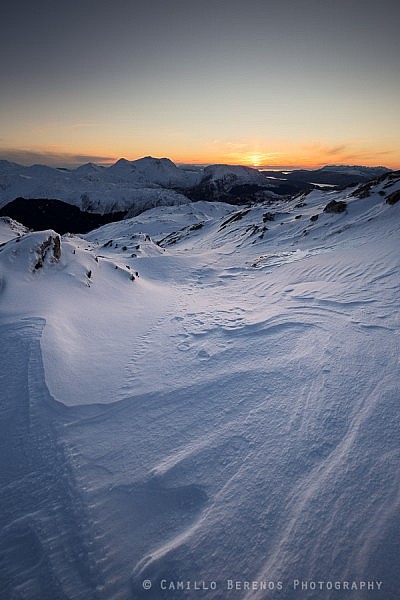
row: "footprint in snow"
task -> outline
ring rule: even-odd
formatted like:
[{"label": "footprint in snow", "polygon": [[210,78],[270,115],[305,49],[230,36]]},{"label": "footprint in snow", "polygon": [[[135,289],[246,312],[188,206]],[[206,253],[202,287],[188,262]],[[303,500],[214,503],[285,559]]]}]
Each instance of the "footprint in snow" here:
[{"label": "footprint in snow", "polygon": [[190,344],[186,342],[182,342],[176,346],[179,351],[185,352],[189,350],[191,346],[190,345]]}]

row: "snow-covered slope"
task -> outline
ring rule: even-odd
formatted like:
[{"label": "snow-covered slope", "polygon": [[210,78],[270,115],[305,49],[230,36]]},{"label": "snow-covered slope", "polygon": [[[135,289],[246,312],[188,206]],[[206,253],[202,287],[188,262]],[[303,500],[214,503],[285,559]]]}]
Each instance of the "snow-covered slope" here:
[{"label": "snow-covered slope", "polygon": [[248,208],[206,203],[156,209],[120,223],[109,224],[83,237],[60,236],[54,231],[27,233],[0,247],[0,334],[2,339],[1,474],[0,584],[6,598],[92,600],[206,598],[212,600],[379,598],[394,600],[398,598],[399,452],[398,444],[399,266],[400,176],[393,173],[366,187],[340,192],[315,191],[294,200]]},{"label": "snow-covered slope", "polygon": [[28,229],[16,221],[8,217],[0,217],[0,244],[4,243],[16,237],[18,237],[26,233],[27,233]]},{"label": "snow-covered slope", "polygon": [[214,202],[212,203],[200,201],[183,205],[159,207],[145,211],[135,218],[128,218],[121,222],[111,223],[93,231],[86,235],[85,238],[91,241],[102,244],[109,240],[118,238],[127,240],[133,234],[144,232],[156,240],[160,240],[169,234],[173,234],[189,227],[197,227],[207,222],[215,222],[220,218],[232,213],[234,207],[230,204]]}]

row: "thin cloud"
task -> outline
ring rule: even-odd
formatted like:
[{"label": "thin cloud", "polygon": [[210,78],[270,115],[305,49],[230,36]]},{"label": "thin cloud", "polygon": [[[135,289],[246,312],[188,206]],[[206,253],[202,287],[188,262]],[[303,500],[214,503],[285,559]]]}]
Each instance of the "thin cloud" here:
[{"label": "thin cloud", "polygon": [[334,156],[335,155],[342,154],[347,150],[348,146],[349,145],[343,144],[341,145],[339,145],[331,147],[332,148],[327,148],[325,151],[326,154]]},{"label": "thin cloud", "polygon": [[315,166],[321,166],[325,164],[330,164],[331,160],[338,164],[372,164],[376,165],[380,161],[380,157],[388,157],[395,152],[391,149],[387,149],[378,150],[368,146],[369,140],[353,140],[344,142],[340,144],[330,145],[317,141],[302,145],[301,150],[298,154],[301,156],[300,162],[311,163]]},{"label": "thin cloud", "polygon": [[351,153],[343,154],[341,157],[342,160],[346,162],[349,161],[359,161],[357,162],[376,160],[380,156],[386,156],[391,154],[394,152],[391,150],[374,151],[366,150],[357,152],[355,151]]},{"label": "thin cloud", "polygon": [[349,152],[354,145],[354,143],[350,142],[344,142],[340,144],[331,145],[325,144],[319,141],[313,141],[313,142],[302,144],[301,148],[303,152],[306,152],[310,154],[315,153],[320,153],[326,155],[332,156],[341,155],[346,152]]},{"label": "thin cloud", "polygon": [[24,165],[43,164],[58,167],[74,167],[88,162],[92,162],[100,164],[109,164],[116,161],[115,157],[98,155],[66,153],[51,151],[39,151],[23,149],[16,149],[2,148],[0,151],[0,159],[18,163]]}]

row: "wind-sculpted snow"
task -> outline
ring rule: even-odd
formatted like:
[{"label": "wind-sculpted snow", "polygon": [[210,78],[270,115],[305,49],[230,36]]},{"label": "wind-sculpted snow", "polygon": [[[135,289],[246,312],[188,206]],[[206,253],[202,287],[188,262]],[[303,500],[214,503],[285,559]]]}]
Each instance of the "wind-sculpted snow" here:
[{"label": "wind-sculpted snow", "polygon": [[0,585],[2,598],[28,598],[46,600],[74,598],[79,599],[94,599],[99,574],[90,552],[91,541],[86,532],[87,520],[84,507],[81,502],[81,490],[76,488],[71,462],[65,458],[63,446],[59,444],[55,423],[62,421],[63,410],[50,396],[45,383],[39,343],[45,321],[33,318],[0,325],[0,333],[4,351],[1,363],[1,380],[8,382],[2,386],[0,453],[1,472],[0,505],[1,522],[0,543]]},{"label": "wind-sculpted snow", "polygon": [[[1,456],[3,483],[1,494],[0,573],[6,598],[41,599],[151,600],[204,598],[212,600],[271,600],[397,599],[400,585],[398,570],[399,485],[398,406],[399,306],[399,203],[390,205],[386,198],[399,189],[398,176],[374,182],[367,194],[315,191],[291,201],[245,208],[206,203],[157,209],[120,223],[109,224],[83,237],[61,236],[59,258],[54,257],[56,231],[23,234],[0,247],[2,367]],[[330,214],[323,209],[333,200],[347,203],[344,212]],[[41,267],[36,269],[38,250],[50,239]]]}]

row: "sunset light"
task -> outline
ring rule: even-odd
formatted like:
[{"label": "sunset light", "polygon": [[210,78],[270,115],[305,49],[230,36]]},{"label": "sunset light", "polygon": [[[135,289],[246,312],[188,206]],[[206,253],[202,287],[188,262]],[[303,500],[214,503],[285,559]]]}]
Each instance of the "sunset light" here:
[{"label": "sunset light", "polygon": [[253,167],[259,167],[262,163],[262,159],[260,155],[259,154],[255,154],[250,156],[250,162]]},{"label": "sunset light", "polygon": [[[54,11],[38,11],[28,2],[24,19],[16,5],[10,5],[3,17],[2,56],[7,56],[0,68],[3,85],[0,113],[0,158],[24,164],[41,163],[68,167],[90,161],[108,165],[123,156],[131,160],[147,155],[168,157],[178,163],[210,164],[217,163],[280,167],[315,167],[327,164],[385,165],[391,168],[400,168],[400,121],[397,114],[400,103],[399,38],[394,19],[383,18],[381,8],[365,10],[361,0],[345,8],[345,19],[339,6],[328,17],[323,3],[315,3],[309,16],[306,3],[287,1],[278,4],[255,0],[249,9],[242,3],[183,3],[173,0],[170,7],[160,1],[140,6],[117,1],[117,5],[100,0],[92,11],[89,2],[79,5],[79,20],[67,2],[57,8],[57,18]],[[61,22],[65,24],[59,36],[54,35]]]}]

